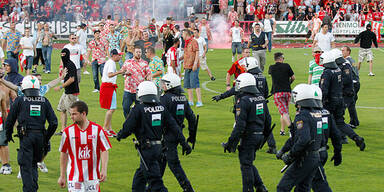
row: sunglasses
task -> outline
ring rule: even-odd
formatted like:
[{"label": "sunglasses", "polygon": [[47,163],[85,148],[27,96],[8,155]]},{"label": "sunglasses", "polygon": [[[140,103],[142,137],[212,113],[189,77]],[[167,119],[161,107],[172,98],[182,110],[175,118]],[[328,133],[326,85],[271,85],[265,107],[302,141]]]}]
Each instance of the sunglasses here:
[{"label": "sunglasses", "polygon": [[72,40],[76,40],[78,38],[71,38]]}]

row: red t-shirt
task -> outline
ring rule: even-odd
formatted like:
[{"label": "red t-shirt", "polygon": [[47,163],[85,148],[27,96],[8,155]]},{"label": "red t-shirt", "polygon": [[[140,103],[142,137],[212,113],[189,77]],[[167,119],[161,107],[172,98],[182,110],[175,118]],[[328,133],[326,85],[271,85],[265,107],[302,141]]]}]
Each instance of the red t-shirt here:
[{"label": "red t-shirt", "polygon": [[235,77],[235,79],[241,74],[245,72],[245,69],[244,68],[240,66],[240,64],[244,57],[241,57],[240,59],[233,63],[231,67],[227,72],[228,74],[236,76]]},{"label": "red t-shirt", "polygon": [[260,20],[262,20],[264,17],[264,11],[261,9],[256,9],[255,14],[258,18]]},{"label": "red t-shirt", "polygon": [[0,0],[0,8],[5,8],[3,7],[9,3],[8,0]]},{"label": "red t-shirt", "polygon": [[381,21],[382,13],[383,12],[374,12],[372,13],[373,21]]},{"label": "red t-shirt", "polygon": [[325,16],[325,12],[323,11],[319,11],[318,15],[319,13],[319,17],[322,21]]},{"label": "red t-shirt", "polygon": [[173,24],[167,25],[166,23],[162,25],[160,29],[161,34],[162,33],[164,28],[168,26],[169,26],[172,31],[174,29],[174,25]]}]

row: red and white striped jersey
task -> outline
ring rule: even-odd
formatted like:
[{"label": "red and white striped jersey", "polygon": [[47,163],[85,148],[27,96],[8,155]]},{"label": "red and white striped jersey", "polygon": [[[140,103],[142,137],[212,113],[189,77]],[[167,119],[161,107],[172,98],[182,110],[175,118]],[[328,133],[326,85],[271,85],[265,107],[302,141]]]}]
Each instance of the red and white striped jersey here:
[{"label": "red and white striped jersey", "polygon": [[177,67],[178,66],[177,61],[177,52],[176,48],[172,46],[170,49],[169,48],[166,54],[167,62],[168,67],[169,66],[171,66],[171,61],[175,61],[175,67]]},{"label": "red and white striped jersey", "polygon": [[59,149],[60,152],[67,153],[69,156],[67,167],[67,180],[81,182],[91,180],[100,179],[100,157],[101,152],[108,150],[112,147],[107,137],[105,132],[101,126],[93,122],[89,121],[89,125],[85,131],[81,130],[78,125],[74,124],[64,129],[62,136],[61,143]]}]

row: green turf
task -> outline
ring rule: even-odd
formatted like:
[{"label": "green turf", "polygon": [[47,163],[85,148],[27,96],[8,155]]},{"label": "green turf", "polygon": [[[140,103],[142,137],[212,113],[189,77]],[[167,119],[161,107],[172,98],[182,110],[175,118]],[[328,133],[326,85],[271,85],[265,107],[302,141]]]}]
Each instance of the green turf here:
[{"label": "green turf", "polygon": [[[193,107],[194,112],[200,115],[200,123],[196,147],[191,155],[181,157],[181,162],[186,173],[196,191],[205,192],[241,192],[241,176],[237,154],[224,154],[220,143],[227,140],[232,129],[233,121],[233,115],[230,111],[232,106],[232,98],[217,103],[210,100],[215,94],[202,89],[204,107],[197,109]],[[382,145],[383,126],[384,122],[383,109],[375,109],[357,108],[360,121],[360,125],[356,131],[365,138],[367,145],[366,152],[360,152],[353,142],[347,145],[343,145],[343,162],[339,167],[335,167],[329,161],[325,167],[328,180],[334,192],[359,192],[363,191],[376,192],[383,192],[384,165],[383,161],[384,153]],[[134,149],[131,137],[119,143],[114,139],[110,139],[113,147],[110,151],[107,181],[101,185],[102,191],[131,191],[131,185],[134,172],[138,166],[139,158]],[[374,49],[375,59],[374,72],[376,73],[376,77],[368,77],[368,65],[364,63],[361,70],[361,89],[357,106],[376,107],[384,107],[383,99],[384,65],[383,67],[384,54]],[[291,64],[297,80],[292,85],[307,82],[308,63],[311,58],[310,49],[273,49],[272,53],[267,53],[267,63],[266,70],[273,61],[273,52],[283,51],[285,55],[285,62]],[[257,152],[255,163],[265,184],[270,191],[276,191],[276,187],[281,177],[280,170],[283,166],[283,162],[275,159],[274,155],[265,153],[265,148]],[[216,50],[208,52],[208,64],[217,80],[207,84],[207,88],[221,92],[225,90],[225,80],[226,71],[231,65],[231,55],[230,50]],[[58,150],[60,137],[54,136],[52,140],[52,149],[45,161],[49,169],[49,173],[39,173],[39,191],[65,191],[56,184],[59,174],[59,154]],[[92,93],[93,87],[92,75],[82,75],[80,99],[87,102],[90,110],[88,118],[96,123],[103,124],[105,111],[99,108],[98,93]],[[14,171],[12,175],[6,176],[0,175],[0,191],[21,191],[22,185],[20,180],[16,179],[18,170],[16,152],[18,144],[10,143],[10,162]],[[121,107],[123,91],[123,76],[118,76],[118,108],[113,116],[113,129],[117,131],[121,129],[123,122],[123,112]],[[280,125],[278,111],[270,99],[269,107],[273,120],[277,125],[274,132],[278,147],[281,147],[288,136],[279,136],[278,131]],[[167,169],[164,177],[164,181],[170,192],[182,191],[172,173]],[[44,84],[55,78],[58,70],[59,60],[58,50],[54,50],[52,60],[52,74],[43,75]],[[53,89],[46,95],[55,109],[62,92],[55,92]],[[201,83],[209,80],[206,72],[200,71],[200,78]],[[352,49],[352,57],[357,60],[357,49]],[[290,105],[291,118],[294,118],[294,107]],[[271,77],[265,73],[268,79],[269,86],[271,87]],[[348,115],[346,115],[346,122],[349,122]],[[330,149],[330,158],[332,153]]]}]

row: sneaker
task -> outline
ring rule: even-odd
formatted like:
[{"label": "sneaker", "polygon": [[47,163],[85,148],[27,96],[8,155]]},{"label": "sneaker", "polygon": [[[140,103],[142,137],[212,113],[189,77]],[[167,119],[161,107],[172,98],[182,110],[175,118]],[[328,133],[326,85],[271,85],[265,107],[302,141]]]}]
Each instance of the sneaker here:
[{"label": "sneaker", "polygon": [[196,107],[202,107],[203,106],[202,102],[197,102],[196,105]]},{"label": "sneaker", "polygon": [[17,176],[17,179],[21,179],[21,174],[20,169]]},{"label": "sneaker", "polygon": [[366,146],[365,141],[364,143],[364,138],[360,137],[361,136],[356,136],[353,140],[355,141],[356,147],[357,145],[360,149],[360,151],[364,151],[364,150]]},{"label": "sneaker", "polygon": [[109,132],[112,136],[117,137],[116,131],[115,133],[112,129],[110,130],[109,131]]},{"label": "sneaker", "polygon": [[44,162],[38,162],[37,165],[41,172],[46,173],[48,172],[48,170]]},{"label": "sneaker", "polygon": [[232,62],[235,62],[235,58],[236,57],[232,56]]},{"label": "sneaker", "polygon": [[212,76],[210,79],[212,80],[210,81],[215,81],[216,80],[215,77]]},{"label": "sneaker", "polygon": [[4,165],[1,167],[2,172],[1,170],[0,172],[3,173],[1,174],[8,175],[12,173],[12,169],[10,165],[8,164]]},{"label": "sneaker", "polygon": [[194,105],[193,101],[188,101],[188,103],[191,107],[192,106]]},{"label": "sneaker", "polygon": [[280,135],[283,136],[285,135],[285,131],[280,131]]},{"label": "sneaker", "polygon": [[32,70],[32,73],[37,73],[37,69],[36,68]]},{"label": "sneaker", "polygon": [[371,72],[367,75],[371,76],[375,76],[375,74]]},{"label": "sneaker", "polygon": [[95,89],[91,92],[96,93],[100,91],[97,89]]},{"label": "sneaker", "polygon": [[83,74],[89,75],[90,73],[88,71],[84,71]]},{"label": "sneaker", "polygon": [[52,72],[48,70],[44,72],[46,73],[47,74],[51,73]]}]

